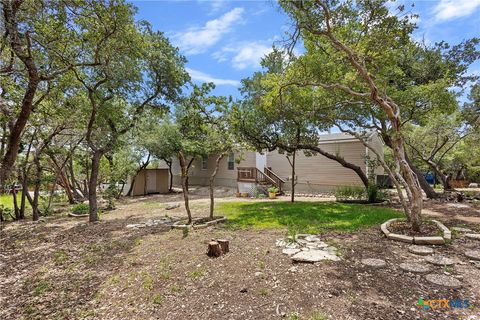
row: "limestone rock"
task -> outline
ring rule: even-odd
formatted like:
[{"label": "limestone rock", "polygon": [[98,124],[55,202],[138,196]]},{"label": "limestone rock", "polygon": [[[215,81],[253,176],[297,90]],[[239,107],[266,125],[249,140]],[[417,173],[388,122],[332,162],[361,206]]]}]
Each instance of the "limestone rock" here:
[{"label": "limestone rock", "polygon": [[320,261],[325,260],[339,261],[340,259],[339,257],[328,252],[323,250],[311,250],[307,251],[302,251],[292,256],[292,260],[296,262],[311,262],[311,263]]},{"label": "limestone rock", "polygon": [[290,248],[285,248],[287,249],[283,249],[282,252],[284,254],[291,256],[301,251],[300,249]]},{"label": "limestone rock", "polygon": [[465,256],[469,258],[469,259],[476,260],[480,261],[480,251],[472,250],[470,250],[465,252]]},{"label": "limestone rock", "polygon": [[451,229],[458,232],[469,233],[467,232],[472,232],[472,230],[467,228],[459,227],[452,227]]},{"label": "limestone rock", "polygon": [[421,255],[429,255],[434,253],[434,251],[431,247],[413,245],[408,248],[408,251],[414,254]]},{"label": "limestone rock", "polygon": [[451,266],[455,264],[455,263],[452,259],[442,256],[430,256],[425,258],[426,261],[434,265],[441,266]]},{"label": "limestone rock", "polygon": [[400,269],[401,269],[407,272],[415,273],[419,274],[428,273],[430,270],[430,268],[426,265],[418,263],[412,262],[404,262],[406,263],[402,263],[399,265]]},{"label": "limestone rock", "polygon": [[361,262],[363,264],[370,267],[375,268],[382,268],[386,266],[386,262],[385,261],[381,259],[372,258],[368,258],[366,259],[362,259]]},{"label": "limestone rock", "polygon": [[480,234],[470,233],[469,234],[465,234],[466,237],[470,239],[476,240],[480,240]]},{"label": "limestone rock", "polygon": [[445,275],[437,274],[430,274],[426,276],[426,280],[431,283],[437,285],[453,289],[456,289],[461,288],[462,284],[459,280],[453,277]]}]

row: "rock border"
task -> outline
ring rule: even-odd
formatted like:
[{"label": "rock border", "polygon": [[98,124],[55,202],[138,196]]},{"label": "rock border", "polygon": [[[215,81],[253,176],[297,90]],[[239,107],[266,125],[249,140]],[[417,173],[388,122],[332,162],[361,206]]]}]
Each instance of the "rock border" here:
[{"label": "rock border", "polygon": [[75,214],[71,212],[70,212],[66,215],[68,215],[68,217],[80,218],[84,217],[88,217],[89,216],[88,212],[87,214]]},{"label": "rock border", "polygon": [[437,220],[430,220],[436,224],[438,228],[443,232],[443,236],[430,236],[424,237],[410,236],[393,233],[388,230],[390,224],[396,221],[402,221],[405,219],[399,218],[393,218],[383,223],[380,228],[386,237],[391,240],[414,244],[425,245],[444,245],[447,240],[451,240],[451,232],[444,224]]},{"label": "rock border", "polygon": [[[208,227],[209,226],[214,225],[227,220],[227,218],[223,216],[214,219],[205,223],[195,225],[194,223],[190,224],[185,224],[180,221],[175,222],[171,227],[173,229],[203,229]],[[203,219],[205,218],[194,218],[196,219],[192,219],[192,222],[198,221]]]}]

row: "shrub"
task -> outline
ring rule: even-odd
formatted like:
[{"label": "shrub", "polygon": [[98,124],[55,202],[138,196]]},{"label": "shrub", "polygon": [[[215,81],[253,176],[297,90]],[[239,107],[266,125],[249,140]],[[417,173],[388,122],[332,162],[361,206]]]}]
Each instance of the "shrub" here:
[{"label": "shrub", "polygon": [[365,200],[367,197],[366,191],[364,187],[356,186],[344,186],[336,189],[335,194],[337,201],[340,200]]},{"label": "shrub", "polygon": [[266,190],[270,193],[278,193],[279,191],[280,190],[276,187],[271,187]]},{"label": "shrub", "polygon": [[90,205],[81,203],[76,205],[72,208],[72,213],[79,215],[86,214],[89,212],[89,206]]}]

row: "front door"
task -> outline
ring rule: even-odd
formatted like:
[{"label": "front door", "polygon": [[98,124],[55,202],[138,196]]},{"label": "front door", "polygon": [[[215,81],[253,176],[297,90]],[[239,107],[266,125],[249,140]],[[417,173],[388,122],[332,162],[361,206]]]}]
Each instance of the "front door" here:
[{"label": "front door", "polygon": [[155,193],[157,192],[156,183],[156,170],[147,170],[146,173],[147,173],[146,178],[146,193]]}]

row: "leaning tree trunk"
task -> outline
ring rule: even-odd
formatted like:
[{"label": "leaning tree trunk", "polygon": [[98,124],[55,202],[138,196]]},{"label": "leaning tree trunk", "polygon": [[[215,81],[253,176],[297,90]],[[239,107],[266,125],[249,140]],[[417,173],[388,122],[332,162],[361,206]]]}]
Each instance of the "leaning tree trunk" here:
[{"label": "leaning tree trunk", "polygon": [[291,202],[293,203],[295,200],[295,187],[296,183],[295,174],[296,176],[295,167],[296,155],[296,151],[294,151],[292,157],[292,161],[291,165],[292,171],[291,192]]},{"label": "leaning tree trunk", "polygon": [[192,217],[189,205],[188,186],[188,165],[186,164],[186,160],[182,152],[181,151],[178,155],[179,160],[181,168],[181,181],[184,198],[185,208],[187,213],[188,219],[188,224],[192,224]]},{"label": "leaning tree trunk", "polygon": [[421,220],[421,213],[423,206],[423,198],[422,191],[417,176],[408,164],[405,151],[403,138],[401,134],[399,117],[390,120],[395,131],[392,140],[392,147],[394,158],[397,164],[404,182],[404,187],[406,188],[407,196],[409,200],[409,205],[406,213],[407,219],[411,224],[413,230],[418,231],[420,230]]},{"label": "leaning tree trunk", "polygon": [[20,220],[21,218],[21,213],[18,205],[17,198],[17,193],[15,189],[15,184],[13,184],[12,187],[12,193],[14,208],[15,220]]},{"label": "leaning tree trunk", "polygon": [[[408,155],[406,152],[405,157],[405,158],[407,162],[410,167],[414,172],[416,175],[422,189],[425,193],[428,199],[434,199],[439,197],[439,195],[434,189],[426,180],[421,171],[413,164]],[[393,149],[390,136],[385,132],[382,132],[382,138],[385,143],[389,148],[393,150]]]},{"label": "leaning tree trunk", "polygon": [[91,163],[91,168],[89,180],[88,185],[88,190],[89,212],[89,222],[94,222],[98,221],[97,193],[97,184],[100,164],[100,160],[102,155],[102,153],[98,151],[94,151],[92,156]]},{"label": "leaning tree trunk", "polygon": [[38,220],[40,216],[39,205],[39,198],[41,182],[42,170],[40,162],[40,159],[36,155],[34,159],[34,160],[36,171],[34,189],[34,195],[33,200],[29,201],[32,203],[30,203],[32,208],[32,218],[33,222]]},{"label": "leaning tree trunk", "polygon": [[210,203],[210,212],[209,216],[212,220],[213,219],[214,215],[214,181],[217,174],[219,168],[219,164],[221,160],[225,155],[224,152],[217,157],[215,164],[215,168],[211,176],[210,175],[209,183]]},{"label": "leaning tree trunk", "polygon": [[20,204],[20,217],[21,219],[25,219],[26,201],[26,193],[28,193],[28,186],[27,179],[26,175],[22,175],[22,190]]},{"label": "leaning tree trunk", "polygon": [[169,192],[172,192],[173,190],[173,178],[172,165],[172,161],[166,161],[167,164],[169,169]]},{"label": "leaning tree trunk", "polygon": [[415,172],[416,175],[422,189],[425,193],[428,199],[435,199],[439,197],[439,195],[434,189],[426,180],[422,173],[421,172],[410,160],[408,156],[408,154],[406,154],[406,160],[411,169]]},{"label": "leaning tree trunk", "polygon": [[454,189],[451,185],[451,180],[449,176],[443,173],[439,166],[434,162],[430,160],[427,160],[426,162],[435,173],[437,177],[439,177],[445,191],[453,190]]}]

